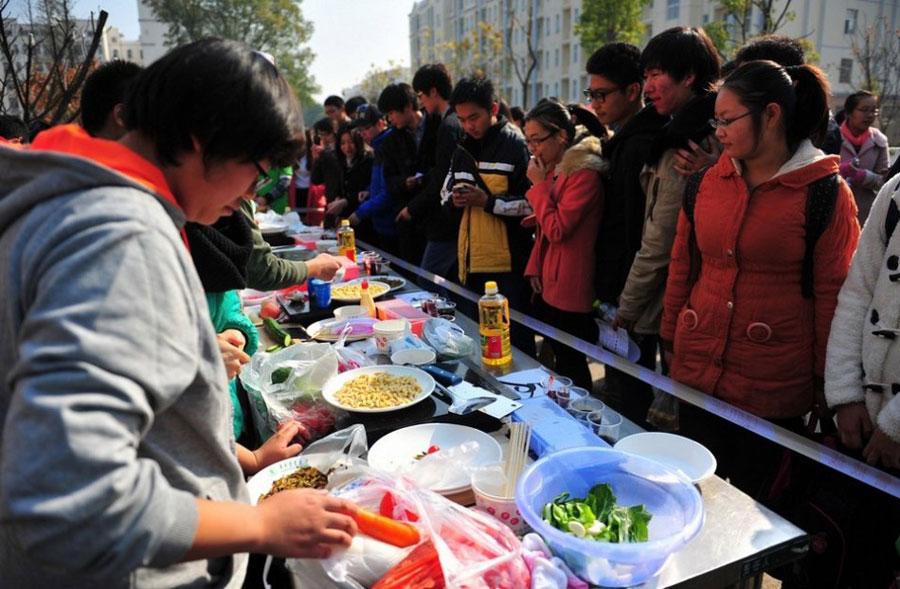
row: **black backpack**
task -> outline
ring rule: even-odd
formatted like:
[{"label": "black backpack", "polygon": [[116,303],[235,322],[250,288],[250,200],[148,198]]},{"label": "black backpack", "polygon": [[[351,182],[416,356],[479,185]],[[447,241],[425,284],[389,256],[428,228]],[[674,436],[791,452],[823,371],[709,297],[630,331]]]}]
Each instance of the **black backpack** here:
[{"label": "black backpack", "polygon": [[[802,268],[801,285],[802,297],[809,299],[813,298],[813,274],[815,245],[828,226],[834,211],[840,185],[837,174],[832,174],[817,180],[809,185],[807,194],[805,232],[805,250]],[[683,209],[691,225],[691,232],[688,239],[690,257],[689,284],[694,284],[699,276],[700,270],[700,253],[696,241],[694,226],[694,209],[698,192],[703,179],[709,168],[705,168],[691,175],[686,184],[683,205]],[[894,220],[894,226],[900,218],[900,211],[898,211],[897,219]]]}]

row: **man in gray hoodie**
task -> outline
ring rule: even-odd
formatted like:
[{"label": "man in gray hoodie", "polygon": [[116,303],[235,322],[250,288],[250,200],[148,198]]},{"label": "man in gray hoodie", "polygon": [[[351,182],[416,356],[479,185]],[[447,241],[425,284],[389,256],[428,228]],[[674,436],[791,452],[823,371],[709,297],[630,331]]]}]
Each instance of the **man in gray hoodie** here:
[{"label": "man in gray hoodie", "polygon": [[241,587],[248,551],[300,557],[324,557],[338,545],[348,545],[355,528],[350,516],[356,507],[341,500],[313,492],[287,490],[252,508],[235,454],[226,376],[200,283],[180,231],[186,220],[208,224],[240,207],[240,200],[262,169],[295,160],[302,138],[299,108],[286,82],[265,58],[238,43],[207,39],[174,50],[139,75],[126,100],[127,134],[118,143],[94,139],[74,125],[44,131],[29,150],[0,146],[0,487],[0,585],[12,587]]}]

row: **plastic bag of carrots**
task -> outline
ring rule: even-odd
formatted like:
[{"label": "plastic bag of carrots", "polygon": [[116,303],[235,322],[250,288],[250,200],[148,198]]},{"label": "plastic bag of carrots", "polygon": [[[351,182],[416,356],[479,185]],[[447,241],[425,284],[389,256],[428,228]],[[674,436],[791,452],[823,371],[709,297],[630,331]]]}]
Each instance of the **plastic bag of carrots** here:
[{"label": "plastic bag of carrots", "polygon": [[385,589],[510,589],[530,586],[530,574],[522,558],[522,548],[518,539],[506,526],[484,514],[458,505],[437,494],[418,487],[415,482],[404,477],[394,478],[368,471],[363,476],[330,491],[335,495],[349,499],[366,510],[362,521],[358,520],[360,533],[354,541],[366,547],[354,547],[321,563],[328,577],[341,587]]}]

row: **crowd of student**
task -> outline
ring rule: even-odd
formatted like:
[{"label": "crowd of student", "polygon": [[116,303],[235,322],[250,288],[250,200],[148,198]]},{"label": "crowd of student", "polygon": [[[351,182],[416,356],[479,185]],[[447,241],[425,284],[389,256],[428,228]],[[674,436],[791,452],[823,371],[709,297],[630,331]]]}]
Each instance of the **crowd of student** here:
[{"label": "crowd of student", "polygon": [[[653,37],[643,50],[625,43],[606,43],[587,60],[589,107],[545,98],[527,113],[508,108],[482,76],[453,81],[443,64],[423,65],[409,83],[389,84],[376,100],[327,98],[324,117],[304,133],[298,104],[269,56],[226,41],[204,40],[175,50],[145,70],[129,64],[105,65],[84,87],[82,126],[62,126],[41,132],[27,148],[0,147],[5,190],[0,198],[0,258],[5,272],[0,301],[7,336],[0,345],[0,432],[3,436],[0,493],[0,568],[17,586],[123,584],[170,586],[240,583],[245,551],[317,557],[350,540],[354,506],[321,494],[283,493],[255,508],[246,507],[242,476],[299,451],[302,426],[287,427],[253,451],[234,441],[247,442],[240,394],[224,390],[258,345],[255,330],[240,312],[238,288],[276,289],[314,277],[330,279],[340,265],[327,254],[303,264],[276,258],[252,221],[254,205],[282,211],[288,206],[307,207],[306,221],[331,227],[348,218],[360,239],[476,291],[492,279],[514,307],[587,341],[596,341],[595,303],[616,306],[615,326],[626,328],[642,350],[639,363],[797,433],[807,434],[806,414],[835,423],[845,450],[894,474],[900,469],[900,304],[900,241],[892,238],[900,213],[900,183],[888,169],[886,138],[872,125],[879,108],[875,95],[852,94],[836,120],[830,113],[828,80],[789,38],[765,37],[751,41],[725,66],[703,30],[678,26]],[[770,492],[783,449],[685,404],[681,407],[681,431],[707,445],[719,459],[719,474],[758,499]],[[651,386],[607,367],[605,385],[625,415],[642,424],[653,397]],[[889,514],[857,558],[879,579],[894,567],[895,518]],[[589,390],[593,384],[584,354],[550,341],[558,370]],[[534,355],[534,334],[514,325],[513,344]],[[27,132],[6,118],[0,130],[11,142]],[[854,496],[882,506],[885,498],[853,489]]]}]

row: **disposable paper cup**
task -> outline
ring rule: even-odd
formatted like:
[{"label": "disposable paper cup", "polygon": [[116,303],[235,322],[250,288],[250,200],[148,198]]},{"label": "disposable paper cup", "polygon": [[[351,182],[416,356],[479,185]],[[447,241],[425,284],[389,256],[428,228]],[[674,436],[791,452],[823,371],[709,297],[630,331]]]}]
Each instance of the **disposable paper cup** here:
[{"label": "disposable paper cup", "polygon": [[375,343],[378,353],[383,354],[389,354],[390,346],[390,342],[402,338],[410,328],[409,320],[403,319],[388,320],[381,321],[374,324],[373,329]]},{"label": "disposable paper cup", "polygon": [[472,487],[475,499],[476,507],[490,515],[506,525],[517,535],[523,533],[528,527],[517,508],[514,496],[507,498],[502,497],[504,480],[503,475],[503,464],[499,463],[472,471]]},{"label": "disposable paper cup", "polygon": [[335,319],[345,319],[357,317],[363,317],[368,315],[368,310],[359,305],[349,305],[345,306],[339,307],[334,310]]}]

